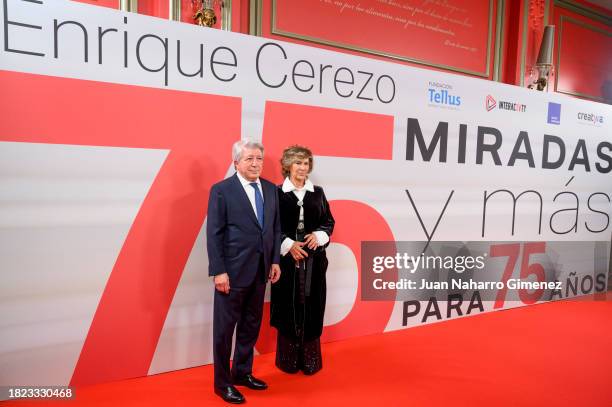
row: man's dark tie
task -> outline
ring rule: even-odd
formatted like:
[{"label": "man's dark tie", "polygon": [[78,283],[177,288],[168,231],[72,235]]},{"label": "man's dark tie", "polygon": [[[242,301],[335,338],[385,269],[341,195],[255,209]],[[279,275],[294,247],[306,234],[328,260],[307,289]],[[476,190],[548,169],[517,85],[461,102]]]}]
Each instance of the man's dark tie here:
[{"label": "man's dark tie", "polygon": [[264,225],[264,213],[263,198],[258,186],[257,182],[253,182],[249,185],[254,188],[255,196],[255,203],[258,221],[262,229],[263,229]]}]

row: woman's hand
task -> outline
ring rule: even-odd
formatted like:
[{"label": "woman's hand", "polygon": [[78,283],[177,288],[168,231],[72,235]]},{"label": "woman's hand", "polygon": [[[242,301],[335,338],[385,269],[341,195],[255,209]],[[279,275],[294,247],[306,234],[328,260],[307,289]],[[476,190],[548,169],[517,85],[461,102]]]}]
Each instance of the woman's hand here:
[{"label": "woman's hand", "polygon": [[304,250],[301,248],[307,243],[305,242],[299,242],[295,241],[289,251],[294,259],[295,261],[301,260],[307,257],[308,257],[308,253]]},{"label": "woman's hand", "polygon": [[308,248],[312,249],[313,250],[317,248],[319,246],[317,238],[315,234],[313,233],[312,233],[305,236],[305,240],[304,242]]}]

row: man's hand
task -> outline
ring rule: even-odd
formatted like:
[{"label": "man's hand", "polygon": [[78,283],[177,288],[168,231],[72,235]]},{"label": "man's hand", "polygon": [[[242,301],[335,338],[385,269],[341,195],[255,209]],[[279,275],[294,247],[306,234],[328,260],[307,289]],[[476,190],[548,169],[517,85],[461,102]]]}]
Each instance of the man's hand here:
[{"label": "man's hand", "polygon": [[228,295],[230,290],[229,277],[227,273],[225,273],[214,276],[214,282],[216,290],[217,290]]},{"label": "man's hand", "polygon": [[269,280],[270,278],[271,283],[275,283],[279,280],[281,273],[280,266],[277,264],[272,264],[271,267],[269,275]]}]

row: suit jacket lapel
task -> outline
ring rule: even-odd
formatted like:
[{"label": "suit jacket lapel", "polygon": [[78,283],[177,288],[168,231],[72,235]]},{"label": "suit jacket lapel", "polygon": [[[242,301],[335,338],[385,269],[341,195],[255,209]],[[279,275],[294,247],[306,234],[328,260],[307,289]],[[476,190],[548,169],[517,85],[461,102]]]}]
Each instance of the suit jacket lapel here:
[{"label": "suit jacket lapel", "polygon": [[[256,216],[250,201],[244,188],[236,174],[232,175],[233,181],[232,183],[235,195],[242,206],[244,211],[248,214],[249,217],[259,228],[260,226]],[[265,201],[264,203],[264,210],[265,208]]]}]

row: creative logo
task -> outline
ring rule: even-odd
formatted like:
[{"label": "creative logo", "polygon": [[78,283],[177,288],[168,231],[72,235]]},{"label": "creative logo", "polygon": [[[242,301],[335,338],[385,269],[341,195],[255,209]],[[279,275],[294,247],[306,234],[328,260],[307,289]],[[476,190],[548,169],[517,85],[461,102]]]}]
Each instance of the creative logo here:
[{"label": "creative logo", "polygon": [[602,125],[604,121],[604,117],[602,115],[598,115],[591,113],[580,112],[577,114],[577,118],[581,124],[582,123],[596,126],[600,126]]},{"label": "creative logo", "polygon": [[497,102],[495,98],[491,95],[487,95],[486,100],[486,110],[489,111],[493,110],[497,106],[498,109],[519,112],[526,112],[526,106],[527,105],[515,102],[501,101]]},{"label": "creative logo", "polygon": [[451,85],[443,83],[434,82],[430,81],[428,91],[428,101],[430,106],[453,108],[458,108],[461,104],[461,96],[451,93],[452,89],[453,89]]},{"label": "creative logo", "polygon": [[486,107],[487,111],[491,111],[492,110],[496,107],[497,103],[495,99],[490,95],[487,95],[486,100]]},{"label": "creative logo", "polygon": [[561,105],[561,104],[556,103],[552,102],[548,102],[548,109],[547,122],[550,124],[560,125]]}]

